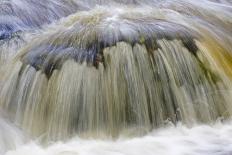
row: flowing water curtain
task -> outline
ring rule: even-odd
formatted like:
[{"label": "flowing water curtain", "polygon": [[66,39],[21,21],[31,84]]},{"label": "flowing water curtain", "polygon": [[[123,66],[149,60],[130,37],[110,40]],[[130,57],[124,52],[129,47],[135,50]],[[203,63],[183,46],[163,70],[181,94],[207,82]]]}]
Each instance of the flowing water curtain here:
[{"label": "flowing water curtain", "polygon": [[[231,58],[232,44],[231,46],[232,38],[232,33],[231,29],[232,23],[231,17],[232,7],[231,3],[227,5],[226,1],[217,1],[217,3],[212,3],[212,1],[206,1],[206,0],[199,2],[195,3],[195,1],[191,0],[182,0],[180,1],[175,1],[169,2],[162,4],[162,7],[172,10],[176,11],[181,14],[190,17],[194,19],[195,21],[192,28],[197,30],[200,29],[200,33],[206,33],[204,39],[208,41],[203,44],[209,48],[213,55],[214,59],[219,65],[224,66],[220,69],[226,69],[225,72],[231,76],[232,71],[230,66],[231,64]],[[175,21],[180,19],[173,14],[170,14],[170,18]],[[215,51],[221,51],[219,52],[213,52]]]},{"label": "flowing water curtain", "polygon": [[[47,139],[64,139],[75,134],[86,136],[95,136],[110,135],[114,137],[129,129],[134,128],[140,133],[146,132],[153,128],[162,127],[167,120],[175,123],[179,121],[189,125],[196,123],[203,123],[215,121],[218,117],[229,118],[232,112],[231,103],[231,56],[230,45],[225,44],[227,35],[207,29],[206,23],[210,24],[210,21],[203,23],[194,20],[189,16],[177,12],[172,16],[174,11],[166,8],[132,7],[107,8],[99,7],[90,11],[80,12],[70,16],[58,25],[56,30],[46,32],[23,48],[18,55],[10,64],[5,74],[5,81],[1,91],[1,106],[4,111],[8,111],[9,117],[34,136],[42,135]],[[218,26],[221,30],[228,29],[222,25]],[[220,39],[214,38],[217,35]]]}]

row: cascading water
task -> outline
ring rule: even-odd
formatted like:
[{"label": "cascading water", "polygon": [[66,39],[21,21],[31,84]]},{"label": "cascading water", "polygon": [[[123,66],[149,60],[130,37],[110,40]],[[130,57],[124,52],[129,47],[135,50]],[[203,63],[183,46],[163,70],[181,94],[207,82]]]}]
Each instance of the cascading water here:
[{"label": "cascading water", "polygon": [[[1,32],[0,41],[0,65],[0,107],[2,111],[0,126],[2,130],[0,137],[0,154],[30,154],[35,151],[39,154],[172,154],[212,154],[219,155],[232,153],[232,141],[224,135],[231,135],[232,97],[232,30],[232,6],[230,1],[200,1],[184,0],[104,1],[90,0],[86,1],[70,0],[62,1],[58,0],[44,1],[23,0],[17,1],[0,1],[0,28]],[[202,142],[198,142],[199,136],[206,137]],[[167,137],[173,143],[171,147]],[[64,144],[55,143],[64,140]],[[189,148],[182,148],[183,143]],[[16,138],[11,138],[13,134]]]}]

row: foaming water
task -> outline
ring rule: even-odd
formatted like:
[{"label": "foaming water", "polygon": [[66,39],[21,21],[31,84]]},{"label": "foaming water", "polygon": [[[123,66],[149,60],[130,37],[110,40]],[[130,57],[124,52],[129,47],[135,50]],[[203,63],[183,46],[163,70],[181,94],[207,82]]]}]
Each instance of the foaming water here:
[{"label": "foaming water", "polygon": [[8,151],[9,150],[16,149],[16,147],[23,145],[26,141],[26,139],[22,132],[21,132],[19,128],[16,127],[11,123],[2,118],[0,118],[0,153],[1,155]]},{"label": "foaming water", "polygon": [[142,137],[132,138],[124,138],[122,137],[117,140],[106,140],[86,139],[74,138],[66,142],[57,142],[49,145],[45,147],[33,142],[28,143],[24,145],[18,147],[12,151],[8,151],[5,155],[71,155],[139,155],[143,154],[150,155],[186,155],[184,154],[193,155],[230,155],[232,152],[232,142],[231,138],[232,134],[232,125],[231,121],[226,123],[217,123],[211,126],[207,125],[199,125],[192,128],[188,128],[180,124],[174,127],[175,126],[168,127],[153,131],[147,135]]}]

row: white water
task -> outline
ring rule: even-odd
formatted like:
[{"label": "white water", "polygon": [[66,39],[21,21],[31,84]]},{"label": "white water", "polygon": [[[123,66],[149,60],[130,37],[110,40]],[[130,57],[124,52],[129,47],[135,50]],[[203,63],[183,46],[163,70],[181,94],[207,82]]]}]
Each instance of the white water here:
[{"label": "white water", "polygon": [[[175,127],[171,126],[163,129],[155,130],[143,137],[131,138],[123,139],[125,138],[120,138],[116,141],[110,140],[93,140],[91,139],[87,140],[81,139],[77,137],[72,139],[67,142],[57,142],[46,147],[40,145],[34,141],[28,142],[25,144],[20,144],[23,140],[20,134],[12,135],[13,131],[5,131],[1,132],[1,137],[5,134],[10,134],[7,136],[15,136],[14,138],[8,137],[17,145],[15,149],[6,152],[5,155],[232,155],[232,122],[221,123],[219,122],[213,125],[199,125],[192,128],[188,128],[180,124]],[[0,140],[0,152],[3,152],[5,149]],[[10,130],[14,130],[14,127],[11,127]]]}]

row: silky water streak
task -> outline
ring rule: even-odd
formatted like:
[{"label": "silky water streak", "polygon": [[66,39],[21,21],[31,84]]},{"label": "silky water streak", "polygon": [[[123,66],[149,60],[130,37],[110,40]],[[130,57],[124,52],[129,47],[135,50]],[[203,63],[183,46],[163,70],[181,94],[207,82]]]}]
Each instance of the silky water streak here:
[{"label": "silky water streak", "polygon": [[[108,137],[115,138],[122,134],[128,135],[143,135],[155,128],[163,127],[167,122],[177,123],[181,122],[189,126],[200,123],[210,123],[220,118],[227,119],[231,117],[232,111],[231,103],[232,99],[231,84],[232,73],[231,32],[232,21],[230,7],[223,10],[223,4],[204,1],[202,3],[208,4],[218,12],[222,11],[230,17],[221,18],[220,14],[213,14],[209,7],[199,7],[190,1],[186,1],[185,9],[181,10],[181,3],[165,1],[157,6],[136,6],[132,5],[112,7],[98,6],[88,11],[77,12],[60,21],[54,29],[46,28],[41,35],[36,37],[19,51],[18,55],[3,69],[3,86],[1,87],[0,100],[1,109],[7,113],[9,119],[33,137],[42,137],[45,141],[54,140],[63,140],[75,135],[82,137]],[[194,8],[187,13],[183,11],[187,8]],[[199,11],[194,11],[195,6],[199,8]]]}]

